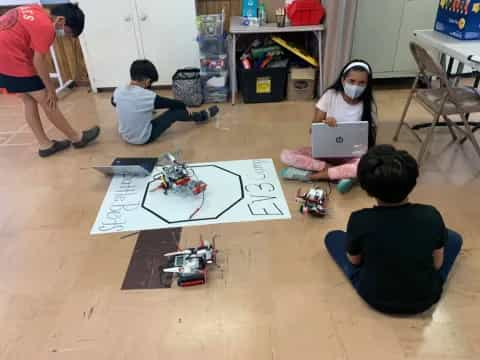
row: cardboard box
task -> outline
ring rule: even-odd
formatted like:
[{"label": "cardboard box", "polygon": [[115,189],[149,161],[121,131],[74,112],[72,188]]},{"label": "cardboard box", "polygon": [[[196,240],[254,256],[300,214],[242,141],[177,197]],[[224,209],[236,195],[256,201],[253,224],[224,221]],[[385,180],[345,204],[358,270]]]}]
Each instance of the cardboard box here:
[{"label": "cardboard box", "polygon": [[305,68],[291,68],[288,80],[287,93],[287,99],[293,101],[312,100],[315,94],[315,81],[316,73],[315,69],[311,67]]},{"label": "cardboard box", "polygon": [[480,39],[480,0],[440,0],[434,28],[435,30],[461,40],[476,40]]}]

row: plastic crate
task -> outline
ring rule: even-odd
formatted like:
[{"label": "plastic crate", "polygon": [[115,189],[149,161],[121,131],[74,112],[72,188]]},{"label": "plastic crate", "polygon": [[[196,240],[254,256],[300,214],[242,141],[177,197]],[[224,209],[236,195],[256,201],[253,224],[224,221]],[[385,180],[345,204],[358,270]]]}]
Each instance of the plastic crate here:
[{"label": "plastic crate", "polygon": [[213,89],[228,87],[228,73],[229,72],[225,71],[224,72],[212,73],[206,73],[201,75],[202,83],[203,89],[215,90]]},{"label": "plastic crate", "polygon": [[316,25],[320,24],[323,19],[325,15],[325,10],[322,5],[320,0],[296,0],[288,6],[287,9],[287,14],[292,26],[299,26]]},{"label": "plastic crate", "polygon": [[254,69],[245,70],[247,69],[239,69],[239,77],[240,89],[242,93],[244,102],[247,103],[275,102],[281,101],[285,99],[288,72],[287,67],[280,67],[278,68]]},{"label": "plastic crate", "polygon": [[208,90],[204,91],[203,95],[204,97],[204,103],[224,103],[228,101],[229,95],[229,89],[228,87],[224,87],[222,88],[218,88],[214,90]]},{"label": "plastic crate", "polygon": [[228,79],[228,71],[222,71],[224,72],[202,74],[203,97],[205,103],[218,103],[227,102],[229,94]]},{"label": "plastic crate", "polygon": [[202,74],[207,73],[211,73],[226,72],[228,69],[228,58],[226,54],[222,54],[217,56],[203,57],[200,58],[200,66]]},{"label": "plastic crate", "polygon": [[223,11],[221,14],[201,15],[197,16],[197,27],[199,36],[206,37],[211,37],[222,36],[224,33],[224,16]]},{"label": "plastic crate", "polygon": [[212,57],[221,55],[226,53],[226,40],[224,35],[220,35],[222,36],[208,37],[198,36],[197,40],[199,47],[201,57]]}]

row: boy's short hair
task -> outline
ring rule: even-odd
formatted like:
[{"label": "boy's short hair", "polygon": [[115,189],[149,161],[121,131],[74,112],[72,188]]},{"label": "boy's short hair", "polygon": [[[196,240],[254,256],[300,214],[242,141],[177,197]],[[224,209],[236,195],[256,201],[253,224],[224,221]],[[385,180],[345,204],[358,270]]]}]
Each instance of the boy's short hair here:
[{"label": "boy's short hair", "polygon": [[149,80],[153,83],[157,81],[159,76],[156,68],[153,63],[148,60],[144,59],[145,60],[137,60],[133,62],[130,68],[130,72],[131,80],[138,81],[142,81]]},{"label": "boy's short hair", "polygon": [[83,12],[77,4],[67,3],[69,4],[65,4],[54,6],[51,10],[51,14],[55,16],[61,16],[65,18],[65,25],[71,28],[73,37],[77,37],[83,32],[85,20],[85,16]]},{"label": "boy's short hair", "polygon": [[385,203],[399,203],[406,199],[416,185],[416,181],[419,175],[419,171],[417,162],[408,152],[396,150],[392,145],[379,145],[370,149],[361,159],[358,166],[358,179],[362,188],[371,196]]}]

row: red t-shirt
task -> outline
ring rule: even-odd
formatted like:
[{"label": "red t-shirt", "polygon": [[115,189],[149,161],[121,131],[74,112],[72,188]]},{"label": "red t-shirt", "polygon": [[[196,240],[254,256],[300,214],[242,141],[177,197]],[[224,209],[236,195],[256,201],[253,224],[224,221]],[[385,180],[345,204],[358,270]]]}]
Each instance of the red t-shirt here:
[{"label": "red t-shirt", "polygon": [[29,77],[37,74],[36,70],[33,64],[34,51],[44,54],[48,52],[50,47],[55,39],[55,30],[51,19],[44,9],[38,5],[30,5],[13,8],[0,17],[0,74],[19,77]]}]

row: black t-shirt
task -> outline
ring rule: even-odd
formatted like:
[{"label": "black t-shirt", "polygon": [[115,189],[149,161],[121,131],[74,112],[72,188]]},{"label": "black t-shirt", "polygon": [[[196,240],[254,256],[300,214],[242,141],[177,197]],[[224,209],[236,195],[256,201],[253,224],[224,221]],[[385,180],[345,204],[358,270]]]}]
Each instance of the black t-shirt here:
[{"label": "black t-shirt", "polygon": [[355,212],[350,217],[347,229],[347,250],[350,255],[357,255],[362,254],[362,262],[357,289],[366,302],[380,311],[391,313],[416,313],[424,311],[439,300],[442,290],[442,282],[434,266],[433,259],[433,251],[443,247],[447,239],[447,231],[440,213],[432,206],[413,204],[406,204],[401,206],[389,207],[380,206]]}]

